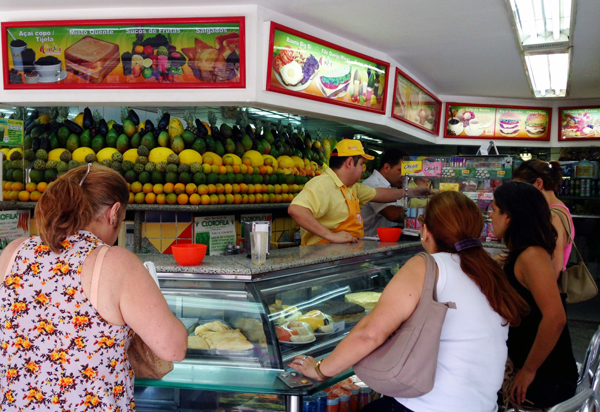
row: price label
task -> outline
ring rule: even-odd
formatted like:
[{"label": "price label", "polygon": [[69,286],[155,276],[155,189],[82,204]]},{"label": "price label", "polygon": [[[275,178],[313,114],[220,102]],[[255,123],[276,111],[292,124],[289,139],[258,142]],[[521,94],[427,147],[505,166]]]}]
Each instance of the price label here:
[{"label": "price label", "polygon": [[497,171],[497,175],[499,176],[503,176],[507,173],[506,172],[502,170],[503,171]]},{"label": "price label", "polygon": [[468,169],[464,169],[461,171],[462,175],[470,175],[470,172],[472,172]]},{"label": "price label", "polygon": [[459,191],[459,184],[457,183],[440,183],[439,190],[442,191]]}]

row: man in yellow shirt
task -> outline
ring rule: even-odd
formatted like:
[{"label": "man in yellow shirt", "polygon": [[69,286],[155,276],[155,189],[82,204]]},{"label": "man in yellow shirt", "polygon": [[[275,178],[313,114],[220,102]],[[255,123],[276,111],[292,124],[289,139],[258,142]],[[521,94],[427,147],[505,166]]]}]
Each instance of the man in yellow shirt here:
[{"label": "man in yellow shirt", "polygon": [[[333,150],[331,156],[329,166],[323,174],[310,180],[288,208],[288,213],[301,227],[302,245],[310,245],[320,243],[346,243],[357,242],[358,238],[364,237],[363,221],[360,212],[361,206],[370,201],[381,203],[386,203],[395,201],[404,195],[405,189],[379,188],[375,189],[358,183],[363,173],[363,164],[365,160],[371,160],[375,157],[365,154],[361,141],[345,139],[339,142]],[[407,189],[415,196],[428,194],[430,189],[424,188]]]}]

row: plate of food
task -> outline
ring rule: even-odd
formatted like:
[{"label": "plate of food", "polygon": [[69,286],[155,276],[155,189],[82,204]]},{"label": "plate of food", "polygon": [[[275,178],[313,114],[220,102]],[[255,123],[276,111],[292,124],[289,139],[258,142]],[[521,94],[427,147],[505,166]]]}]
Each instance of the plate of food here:
[{"label": "plate of food", "polygon": [[293,345],[300,345],[313,342],[317,339],[308,323],[300,321],[292,321],[280,326],[276,326],[276,330],[278,339],[281,343]]},{"label": "plate of food", "polygon": [[279,83],[288,90],[297,91],[301,91],[307,88],[318,74],[320,68],[320,64],[314,56],[306,51],[294,50],[289,46],[285,46],[277,55],[273,57],[272,65],[274,74]]},{"label": "plate of food", "polygon": [[304,322],[308,324],[311,328],[315,336],[318,337],[329,335],[333,333],[333,325],[334,323],[330,315],[325,314],[318,310],[312,310],[303,315],[298,318],[298,321]]},{"label": "plate of food", "polygon": [[315,81],[317,86],[324,96],[328,98],[342,98],[348,93],[351,77],[351,66],[347,65],[320,75]]}]

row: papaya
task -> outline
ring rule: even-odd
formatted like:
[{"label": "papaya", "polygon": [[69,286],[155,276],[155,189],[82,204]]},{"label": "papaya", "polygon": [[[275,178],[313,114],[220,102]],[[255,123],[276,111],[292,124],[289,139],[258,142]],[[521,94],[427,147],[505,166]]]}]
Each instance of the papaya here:
[{"label": "papaya", "polygon": [[215,142],[211,135],[208,135],[206,138],[206,143],[207,151],[215,152],[216,148]]},{"label": "papaya", "polygon": [[116,144],[119,138],[119,137],[124,136],[126,139],[127,137],[128,136],[124,134],[118,135],[115,133],[110,133],[107,135],[106,142],[106,146],[109,147],[116,148]]},{"label": "papaya", "polygon": [[28,135],[23,138],[23,146],[25,150],[33,148],[32,147],[32,143],[33,139],[32,139],[31,135]]},{"label": "papaya", "polygon": [[87,129],[83,131],[80,136],[80,146],[83,147],[90,147],[92,138],[91,139],[91,134],[90,130],[87,130]]},{"label": "papaya", "polygon": [[173,137],[171,145],[171,149],[176,153],[180,153],[184,150],[185,146],[183,139],[179,136],[178,135]]},{"label": "papaya", "polygon": [[129,143],[132,148],[138,148],[141,144],[141,137],[139,133],[135,133],[131,138],[130,142]]},{"label": "papaya", "polygon": [[215,144],[215,151],[219,156],[223,156],[225,154],[225,150],[223,145],[220,141],[216,141]]},{"label": "papaya", "polygon": [[163,130],[163,131],[160,132],[158,138],[158,145],[162,147],[166,147],[169,145],[170,141],[169,135],[168,132]]},{"label": "papaya", "polygon": [[32,138],[41,137],[44,132],[44,129],[41,127],[36,127],[32,129],[30,134]]},{"label": "papaya", "polygon": [[92,150],[96,153],[103,149],[106,145],[105,139],[100,135],[98,135],[92,139],[91,146]]},{"label": "papaya", "polygon": [[201,154],[204,154],[206,151],[207,150],[205,142],[200,138],[196,138],[192,144],[192,150],[194,150]]},{"label": "papaya", "polygon": [[176,136],[181,136],[184,131],[184,129],[182,124],[180,120],[176,118],[172,118],[169,120],[168,131],[169,135],[172,139]]},{"label": "papaya", "polygon": [[224,123],[222,123],[220,127],[220,132],[226,140],[227,139],[232,137],[232,128],[228,125]]},{"label": "papaya", "polygon": [[122,133],[117,140],[116,145],[116,149],[121,153],[125,153],[129,148],[129,140],[127,136],[123,134]]},{"label": "papaya", "polygon": [[57,135],[54,131],[53,133],[51,133],[48,139],[49,139],[50,146],[50,150],[53,150],[60,147],[60,143],[58,139]]},{"label": "papaya", "polygon": [[62,126],[58,131],[58,137],[59,141],[63,147],[65,145],[68,138],[70,134],[70,130],[65,126]]},{"label": "papaya", "polygon": [[248,134],[244,134],[241,140],[241,142],[243,146],[246,151],[251,149],[253,144],[253,143],[249,135]]},{"label": "papaya", "polygon": [[150,151],[156,147],[156,144],[153,133],[149,132],[145,134],[141,140],[140,145],[146,146],[148,149]]},{"label": "papaya", "polygon": [[67,140],[66,145],[66,149],[70,151],[71,153],[75,151],[80,146],[79,137],[79,136],[73,133],[74,134],[71,134]]},{"label": "papaya", "polygon": [[224,145],[226,153],[234,153],[236,148],[236,145],[231,138],[226,138],[225,145]]},{"label": "papaya", "polygon": [[137,132],[137,128],[133,121],[129,119],[128,119],[126,120],[125,120],[123,125],[124,133],[130,138]]}]

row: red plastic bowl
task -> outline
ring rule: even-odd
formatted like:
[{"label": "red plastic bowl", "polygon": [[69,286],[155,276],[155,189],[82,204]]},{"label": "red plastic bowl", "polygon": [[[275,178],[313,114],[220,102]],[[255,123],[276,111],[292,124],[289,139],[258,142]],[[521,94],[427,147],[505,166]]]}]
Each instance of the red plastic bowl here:
[{"label": "red plastic bowl", "polygon": [[200,264],[203,260],[206,254],[207,246],[203,244],[181,244],[177,245],[173,245],[171,248],[175,259],[178,265],[185,266],[195,266]]},{"label": "red plastic bowl", "polygon": [[402,230],[401,228],[377,228],[377,233],[379,237],[381,242],[397,242],[401,234]]}]

